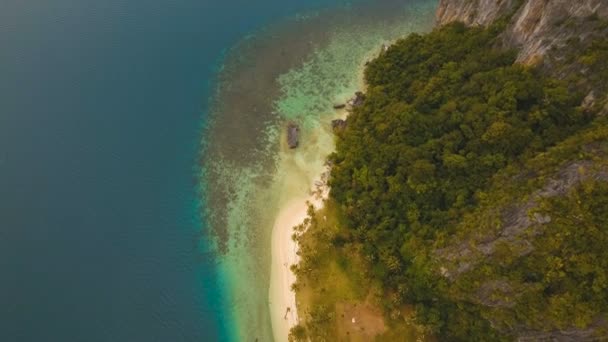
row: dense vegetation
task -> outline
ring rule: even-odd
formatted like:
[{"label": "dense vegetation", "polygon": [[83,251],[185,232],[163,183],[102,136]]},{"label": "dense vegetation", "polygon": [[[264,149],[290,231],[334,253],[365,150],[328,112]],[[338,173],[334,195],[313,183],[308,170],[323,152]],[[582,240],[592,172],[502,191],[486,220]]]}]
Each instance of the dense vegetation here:
[{"label": "dense vegetation", "polygon": [[[368,86],[365,103],[349,116],[347,128],[338,134],[336,151],[331,157],[331,202],[340,218],[338,226],[318,239],[319,245],[343,259],[344,270],[349,267],[348,256],[359,255],[366,266],[365,280],[386,294],[380,300],[389,320],[400,316],[404,304],[416,305],[417,321],[430,329],[440,340],[459,341],[510,340],[517,328],[546,330],[588,326],[608,311],[608,249],[602,248],[608,241],[608,187],[601,177],[584,177],[561,196],[535,196],[546,182],[575,160],[586,160],[577,172],[600,173],[608,131],[603,118],[596,119],[596,109],[578,107],[587,93],[579,93],[576,79],[555,80],[537,69],[514,64],[516,53],[495,48],[498,29],[465,28],[462,24],[453,24],[424,35],[412,35],[394,45],[368,66],[365,74]],[[531,199],[536,199],[525,214],[548,218],[543,223],[531,222],[537,229],[526,239],[519,237],[496,244],[487,254],[471,253],[475,265],[470,271],[450,277],[441,274],[439,268],[455,269],[440,251],[464,243],[478,243],[472,236],[499,236],[504,213]],[[606,73],[607,40],[598,40],[580,54],[578,63],[587,65],[593,78]],[[311,269],[321,262],[304,248],[302,269]],[[532,248],[524,251],[514,245],[523,241]]]},{"label": "dense vegetation", "polygon": [[[589,117],[576,109],[583,96],[568,90],[566,85],[519,65],[513,65],[515,54],[492,49],[493,32],[479,29],[467,29],[460,25],[452,25],[424,36],[412,35],[392,48],[368,67],[366,77],[369,87],[366,105],[349,116],[349,128],[338,140],[337,152],[331,158],[334,164],[331,183],[333,197],[345,206],[355,235],[364,235],[373,250],[384,241],[406,240],[406,235],[422,239],[435,238],[436,229],[449,230],[451,220],[458,219],[463,211],[475,204],[475,192],[487,186],[492,175],[509,164],[543,150],[570,135],[589,121]],[[379,258],[397,257],[408,263],[399,247],[378,254]],[[384,274],[397,266],[386,260],[378,265],[378,274]]]}]

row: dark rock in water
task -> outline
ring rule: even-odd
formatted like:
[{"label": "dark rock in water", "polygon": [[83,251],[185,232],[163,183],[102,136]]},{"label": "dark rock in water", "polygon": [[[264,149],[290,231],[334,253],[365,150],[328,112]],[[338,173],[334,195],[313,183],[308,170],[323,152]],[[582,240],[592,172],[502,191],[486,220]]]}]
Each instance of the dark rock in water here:
[{"label": "dark rock in water", "polygon": [[341,131],[345,129],[347,125],[347,120],[337,119],[331,121],[332,128],[334,131],[335,132]]},{"label": "dark rock in water", "polygon": [[355,97],[353,102],[353,106],[356,107],[361,105],[364,103],[365,97],[363,93],[359,91],[355,93]]},{"label": "dark rock in water", "polygon": [[342,109],[346,107],[346,104],[336,104],[332,107],[335,109]]},{"label": "dark rock in water", "polygon": [[354,94],[356,95],[348,101],[348,103],[352,108],[357,107],[363,105],[365,99],[365,95],[362,92],[358,91]]},{"label": "dark rock in water", "polygon": [[294,149],[298,147],[299,143],[299,132],[300,130],[298,125],[294,123],[289,123],[287,127],[287,142],[290,149]]}]

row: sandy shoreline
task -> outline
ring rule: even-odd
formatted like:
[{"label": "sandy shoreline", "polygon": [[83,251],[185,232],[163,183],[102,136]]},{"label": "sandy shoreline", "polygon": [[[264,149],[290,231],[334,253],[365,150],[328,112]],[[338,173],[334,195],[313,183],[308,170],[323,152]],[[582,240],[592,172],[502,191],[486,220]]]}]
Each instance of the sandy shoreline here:
[{"label": "sandy shoreline", "polygon": [[[291,287],[296,281],[296,275],[289,269],[293,265],[299,263],[298,244],[291,238],[295,231],[295,227],[303,223],[307,216],[309,204],[313,205],[317,210],[321,208],[329,194],[327,179],[329,175],[329,168],[325,163],[327,156],[334,150],[333,141],[334,137],[331,128],[331,119],[346,119],[348,111],[344,109],[336,110],[333,118],[328,117],[323,120],[321,126],[316,128],[307,136],[309,144],[290,151],[284,156],[280,167],[285,170],[287,174],[280,189],[284,201],[280,206],[273,225],[271,241],[271,258],[269,296],[269,306],[274,342],[286,342],[291,328],[299,323],[295,291]],[[328,140],[332,142],[328,146]]]},{"label": "sandy shoreline", "polygon": [[318,209],[322,204],[322,200],[311,198],[295,199],[286,204],[278,215],[273,228],[272,243],[272,257],[270,291],[270,308],[271,318],[273,325],[273,334],[276,342],[286,341],[291,328],[299,323],[295,294],[291,289],[292,284],[296,283],[296,275],[291,271],[290,266],[299,263],[299,257],[297,253],[298,248],[297,244],[291,237],[294,232],[294,227],[302,223],[307,216],[307,202],[311,202]]},{"label": "sandy shoreline", "polygon": [[[286,162],[289,166],[283,165],[295,174],[303,173],[299,175],[291,175],[290,182],[299,183],[304,179],[308,179],[307,190],[295,194],[287,183],[283,189],[286,195],[273,224],[271,247],[271,271],[269,291],[269,305],[274,341],[279,342],[286,342],[291,328],[299,323],[295,292],[291,288],[296,281],[296,275],[289,269],[293,265],[299,263],[298,246],[291,236],[295,233],[294,227],[300,225],[307,218],[308,204],[313,205],[317,210],[321,208],[329,193],[329,188],[327,184],[327,178],[329,174],[329,168],[325,166],[319,168],[306,164],[306,158],[301,159],[296,156],[296,161],[290,159]],[[320,147],[318,143],[310,145],[314,150],[315,158],[320,158],[324,161],[327,156],[333,149],[328,150]],[[335,118],[346,118],[347,110],[338,110]],[[317,128],[317,134],[329,134],[333,140],[333,133],[323,133],[323,128]],[[317,176],[313,179],[308,178],[311,172]],[[330,126],[329,121],[324,124]]]},{"label": "sandy shoreline", "polygon": [[[321,208],[329,193],[329,188],[325,179],[328,175],[329,169],[325,168],[322,172],[318,172],[317,176],[309,186],[309,191],[301,196],[295,196],[285,202],[281,207],[273,225],[271,247],[271,272],[269,292],[269,303],[274,342],[287,342],[290,329],[299,323],[295,292],[290,288],[296,281],[296,275],[291,271],[290,266],[299,263],[298,244],[291,238],[295,231],[294,227],[300,225],[307,218],[308,203],[312,204],[317,210]],[[362,63],[355,72],[357,76],[358,89],[365,92],[366,88],[363,76],[366,64]],[[340,109],[335,112],[334,119],[346,119],[349,113],[348,109]],[[376,57],[379,51],[375,49],[370,51],[364,60],[369,60]],[[324,153],[319,148],[318,152],[324,160],[330,153]],[[298,165],[302,168],[306,168],[306,165]]]}]

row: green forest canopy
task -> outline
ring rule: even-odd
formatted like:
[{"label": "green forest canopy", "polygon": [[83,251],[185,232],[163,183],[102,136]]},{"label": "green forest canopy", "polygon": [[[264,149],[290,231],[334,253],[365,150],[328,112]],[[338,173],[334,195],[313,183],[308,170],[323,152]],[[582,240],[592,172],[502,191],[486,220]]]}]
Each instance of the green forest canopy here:
[{"label": "green forest canopy", "polygon": [[[491,186],[499,189],[502,184],[492,184],[493,176],[502,171],[512,169],[590,126],[594,116],[579,107],[584,95],[569,87],[573,83],[553,79],[531,67],[515,64],[516,53],[495,48],[497,30],[472,28],[456,23],[423,35],[414,34],[398,42],[368,66],[365,75],[368,86],[365,103],[349,116],[347,128],[338,134],[336,152],[329,157],[333,165],[330,178],[331,198],[337,202],[345,220],[339,240],[360,244],[372,270],[371,274],[397,301],[384,303],[388,308],[406,303],[418,304],[418,319],[434,329],[438,336],[452,340],[496,340],[508,337],[484,320],[490,311],[461,297],[455,299],[446,279],[437,275],[431,264],[433,246],[465,225],[458,225],[464,214],[474,211],[480,200],[479,196]],[[581,275],[576,273],[570,282],[560,282],[558,287],[544,278],[549,271],[542,261],[547,255],[565,248],[583,248],[589,236],[585,234],[572,234],[571,240],[559,243],[545,237],[538,240],[537,252],[531,262],[500,270],[501,276],[520,275],[524,267],[528,273],[538,273],[535,284],[552,290],[533,293],[542,297],[529,306],[518,307],[517,317],[547,318],[546,328],[589,324],[592,316],[607,309],[606,297],[593,289],[606,289],[606,273],[596,268]],[[608,192],[604,185],[594,192],[584,191],[545,203],[545,207],[559,207],[562,212],[575,211],[588,215],[585,222],[595,241],[606,241],[606,221],[596,216],[605,214],[596,208],[607,200]],[[585,318],[575,322],[566,308],[575,302],[581,302],[582,295],[593,306],[577,305],[577,315]],[[608,258],[606,249],[596,248],[584,262]],[[582,196],[594,202],[584,207],[569,204],[572,196]],[[605,56],[607,43],[596,43],[596,51],[586,51],[587,56]],[[548,318],[526,310],[542,311],[560,305],[562,309]],[[565,219],[555,223],[555,229],[566,231],[571,228]],[[586,283],[580,280],[585,277],[599,277]]]}]

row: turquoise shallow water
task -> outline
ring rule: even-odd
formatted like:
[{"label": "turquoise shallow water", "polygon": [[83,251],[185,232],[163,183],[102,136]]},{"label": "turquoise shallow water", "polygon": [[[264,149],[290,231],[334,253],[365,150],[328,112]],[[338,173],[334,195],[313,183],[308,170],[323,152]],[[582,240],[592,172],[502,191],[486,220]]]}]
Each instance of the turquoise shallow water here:
[{"label": "turquoise shallow water", "polygon": [[[410,33],[429,30],[433,25],[434,1],[381,0],[361,2],[301,13],[258,30],[241,41],[227,52],[219,72],[210,107],[211,116],[203,141],[201,188],[205,204],[205,212],[214,238],[219,269],[226,290],[226,302],[231,309],[229,315],[236,324],[234,339],[244,340],[257,338],[264,341],[273,339],[268,306],[273,305],[269,298],[270,245],[273,222],[282,205],[291,200],[307,195],[315,178],[323,171],[325,158],[334,146],[329,121],[341,115],[332,109],[334,103],[342,103],[363,87],[361,71],[365,62],[380,53],[382,46]],[[297,122],[301,128],[301,146],[295,151],[285,147],[285,127],[288,122]]]}]

